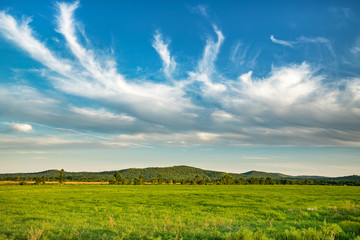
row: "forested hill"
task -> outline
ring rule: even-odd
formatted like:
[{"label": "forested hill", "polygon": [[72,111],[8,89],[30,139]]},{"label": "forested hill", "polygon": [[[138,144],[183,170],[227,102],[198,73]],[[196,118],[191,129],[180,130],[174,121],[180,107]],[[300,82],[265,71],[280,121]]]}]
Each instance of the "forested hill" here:
[{"label": "forested hill", "polygon": [[280,179],[293,178],[293,176],[291,176],[279,173],[270,173],[259,171],[250,171],[245,173],[239,174],[243,177],[252,177],[259,178],[263,177],[265,178],[269,177],[273,179]]},{"label": "forested hill", "polygon": [[[226,173],[216,171],[204,170],[199,168],[184,166],[176,166],[172,167],[161,167],[139,168],[132,168],[120,170],[99,172],[65,172],[66,178],[70,180],[85,179],[94,180],[92,179],[105,180],[109,180],[113,178],[115,173],[118,171],[122,177],[129,179],[133,179],[137,177],[141,174],[145,177],[146,180],[151,180],[152,177],[161,175],[164,180],[171,179],[177,180],[186,179],[191,179],[197,176],[211,179],[212,180],[216,180],[222,177]],[[46,171],[31,173],[20,173],[4,174],[0,174],[0,178],[16,177],[21,178],[35,178],[41,176],[48,178],[58,178],[60,170],[48,170]],[[230,174],[235,178],[239,178],[242,174]]]},{"label": "forested hill", "polygon": [[[186,166],[176,166],[172,167],[161,167],[139,168],[134,168],[119,170],[118,171],[123,178],[132,179],[137,178],[141,173],[145,178],[145,180],[149,181],[154,177],[161,175],[164,180],[171,179],[178,181],[184,179],[193,179],[197,176],[214,181],[218,180],[227,173],[218,171],[205,170],[198,168]],[[296,179],[323,180],[346,181],[360,181],[360,176],[355,175],[351,176],[333,178],[316,176],[292,176],[279,173],[271,173],[256,171],[252,171],[240,174],[228,173],[228,175],[232,176],[235,180],[241,177],[246,179],[254,177],[255,178],[266,178],[268,177],[274,179]],[[102,180],[107,181],[113,178],[116,172],[116,171],[92,172],[65,172],[65,178],[68,180],[82,180],[80,181],[88,180],[93,181],[97,180],[98,181]],[[2,180],[19,178],[21,179],[28,178],[44,177],[48,179],[56,179],[59,175],[60,170],[49,170],[45,171],[32,173],[22,173],[0,174],[0,178]]]}]

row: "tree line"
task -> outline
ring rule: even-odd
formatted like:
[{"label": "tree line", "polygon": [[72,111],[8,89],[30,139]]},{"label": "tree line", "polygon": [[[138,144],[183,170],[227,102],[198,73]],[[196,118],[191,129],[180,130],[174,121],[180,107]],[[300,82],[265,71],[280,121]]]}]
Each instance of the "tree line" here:
[{"label": "tree line", "polygon": [[[239,177],[235,178],[229,174],[223,174],[220,178],[213,180],[209,177],[202,177],[197,175],[193,178],[182,178],[181,180],[170,178],[171,179],[166,179],[160,174],[152,176],[151,179],[146,179],[143,174],[139,174],[139,177],[131,178],[123,177],[117,170],[112,179],[102,179],[101,182],[109,182],[110,185],[124,185],[163,184],[201,185],[337,185],[360,186],[360,180],[338,180],[320,179],[316,180],[310,179],[274,179],[270,177],[251,177],[247,178]],[[27,184],[27,181],[34,181],[34,185],[39,185],[44,184],[48,181],[53,182],[58,182],[62,184],[66,181],[87,181],[85,182],[95,181],[92,179],[74,179],[71,177],[66,177],[64,169],[62,169],[59,173],[58,177],[50,177],[38,176],[35,178],[26,177],[22,178],[18,177],[12,177],[0,178],[0,181],[19,181],[21,185]]]},{"label": "tree line", "polygon": [[321,179],[323,180],[297,179],[273,179],[269,177],[264,178],[264,177],[257,178],[253,177],[248,178],[238,177],[240,178],[235,178],[228,174],[224,174],[220,179],[214,181],[209,178],[201,177],[197,175],[191,179],[187,179],[183,178],[182,180],[168,179],[164,180],[162,175],[156,175],[151,178],[150,181],[146,181],[145,177],[141,174],[137,177],[133,179],[131,178],[129,179],[121,176],[119,172],[116,172],[111,180],[109,180],[109,184],[114,185],[132,185],[155,184],[171,184],[194,185],[339,185],[360,186],[360,181],[354,180],[345,181],[327,180]]}]

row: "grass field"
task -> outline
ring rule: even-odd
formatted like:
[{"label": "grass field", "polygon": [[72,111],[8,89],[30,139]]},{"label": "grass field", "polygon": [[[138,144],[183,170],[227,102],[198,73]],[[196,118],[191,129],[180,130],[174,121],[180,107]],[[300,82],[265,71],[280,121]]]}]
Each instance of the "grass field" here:
[{"label": "grass field", "polygon": [[262,186],[258,185],[238,186],[204,186],[160,185],[134,186],[86,185],[66,185],[14,186],[0,186],[0,239],[360,239],[360,188],[343,186]]}]

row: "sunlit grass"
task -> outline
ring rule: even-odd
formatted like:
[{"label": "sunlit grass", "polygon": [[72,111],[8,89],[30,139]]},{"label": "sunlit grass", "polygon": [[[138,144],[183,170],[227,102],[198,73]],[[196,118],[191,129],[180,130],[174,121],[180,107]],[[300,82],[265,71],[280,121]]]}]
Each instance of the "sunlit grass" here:
[{"label": "sunlit grass", "polygon": [[0,186],[0,239],[182,239],[354,239],[360,236],[360,187],[332,186],[261,186],[257,185],[237,186],[214,186],[150,185],[146,186],[74,185],[42,185],[38,186]]}]

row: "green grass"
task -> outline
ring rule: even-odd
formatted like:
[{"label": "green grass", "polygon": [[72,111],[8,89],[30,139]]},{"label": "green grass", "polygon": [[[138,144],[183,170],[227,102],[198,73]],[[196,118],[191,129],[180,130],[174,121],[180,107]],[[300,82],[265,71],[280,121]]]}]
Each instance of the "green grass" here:
[{"label": "green grass", "polygon": [[262,186],[258,185],[236,186],[201,186],[163,185],[131,186],[91,185],[42,185],[38,186],[0,186],[0,239],[356,239],[360,239],[360,188],[343,186]]}]

